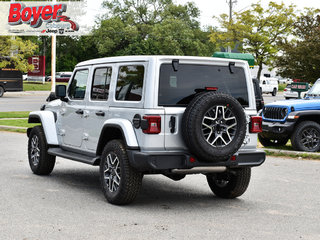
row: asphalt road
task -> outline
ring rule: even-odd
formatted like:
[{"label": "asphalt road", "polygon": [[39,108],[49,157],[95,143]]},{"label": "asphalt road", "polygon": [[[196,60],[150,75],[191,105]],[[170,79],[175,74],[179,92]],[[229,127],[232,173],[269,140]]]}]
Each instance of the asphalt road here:
[{"label": "asphalt road", "polygon": [[58,158],[54,172],[49,176],[37,176],[31,173],[27,160],[27,138],[24,134],[0,132],[1,145],[0,150],[0,240],[17,239],[21,240],[52,239],[185,239],[288,239],[320,239],[320,161],[304,161],[269,157],[264,165],[253,170],[251,183],[246,193],[237,200],[223,200],[215,197],[208,188],[204,175],[190,175],[179,182],[175,182],[160,175],[144,177],[142,189],[139,196],[132,205],[119,207],[111,205],[106,202],[100,189],[98,177],[98,168]]},{"label": "asphalt road", "polygon": [[[42,105],[46,103],[45,100],[49,95],[49,92],[21,93],[16,93],[12,92],[10,93],[5,93],[3,97],[0,98],[0,112],[15,111],[35,111],[39,110]],[[271,94],[263,94],[264,99],[265,103],[268,103],[281,100],[284,100],[283,93],[279,92],[274,98]]]},{"label": "asphalt road", "polygon": [[43,92],[9,92],[4,94],[0,99],[0,112],[15,111],[35,111],[39,110],[42,105],[46,103],[45,99],[49,96],[49,92],[45,91]]},{"label": "asphalt road", "polygon": [[272,94],[263,94],[263,97],[266,104],[269,103],[275,102],[276,101],[285,100],[284,95],[283,97],[283,92],[277,92],[277,95],[275,96],[270,95]]}]

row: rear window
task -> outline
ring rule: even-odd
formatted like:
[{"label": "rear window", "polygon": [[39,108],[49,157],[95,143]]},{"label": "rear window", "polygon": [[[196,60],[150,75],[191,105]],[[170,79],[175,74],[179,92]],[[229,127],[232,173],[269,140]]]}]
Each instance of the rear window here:
[{"label": "rear window", "polygon": [[244,69],[239,67],[232,67],[234,73],[231,73],[228,66],[201,65],[189,64],[179,64],[177,71],[174,71],[172,64],[162,64],[160,68],[160,79],[159,84],[158,105],[161,106],[185,106],[194,98],[195,94],[202,91],[207,87],[216,87],[218,92],[229,94],[238,100],[242,106],[247,107],[248,105],[248,99],[247,86]]}]

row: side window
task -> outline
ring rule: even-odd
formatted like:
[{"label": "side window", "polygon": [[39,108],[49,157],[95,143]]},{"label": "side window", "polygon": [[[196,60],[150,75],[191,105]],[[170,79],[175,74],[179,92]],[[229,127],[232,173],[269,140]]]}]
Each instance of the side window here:
[{"label": "side window", "polygon": [[75,73],[74,78],[73,78],[68,90],[68,95],[70,99],[74,99],[79,100],[84,99],[86,89],[88,74],[88,69],[83,69],[85,70],[80,70]]},{"label": "side window", "polygon": [[144,66],[140,65],[130,65],[126,66],[121,66],[119,69],[116,91],[116,100],[121,101],[140,101],[142,97],[142,93],[144,76]]},{"label": "side window", "polygon": [[108,100],[110,81],[111,81],[112,69],[111,67],[106,67],[104,68],[99,68],[95,70],[93,78],[93,82],[91,92],[91,100]]}]

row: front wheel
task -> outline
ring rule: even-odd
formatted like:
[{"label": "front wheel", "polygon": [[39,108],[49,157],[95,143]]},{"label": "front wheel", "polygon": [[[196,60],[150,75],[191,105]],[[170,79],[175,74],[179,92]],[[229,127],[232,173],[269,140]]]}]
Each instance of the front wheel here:
[{"label": "front wheel", "polygon": [[291,137],[291,142],[294,149],[299,151],[316,152],[320,150],[320,126],[318,123],[311,121],[303,121],[296,127],[294,132]]},{"label": "front wheel", "polygon": [[4,89],[1,85],[0,87],[0,97],[2,97],[4,93]]},{"label": "front wheel", "polygon": [[247,167],[246,168],[234,169],[222,173],[210,175],[207,175],[207,181],[209,185],[210,188],[215,195],[222,198],[226,198],[230,199],[235,198],[240,196],[246,191],[250,181],[251,175],[251,168]]},{"label": "front wheel", "polygon": [[41,175],[47,175],[51,173],[54,167],[55,163],[55,156],[49,155],[47,151],[48,149],[44,132],[42,127],[40,126],[35,126],[31,131],[29,136],[28,147],[28,155],[29,163],[30,167],[34,174]]},{"label": "front wheel", "polygon": [[277,92],[277,89],[275,87],[272,92],[272,96],[276,96]]},{"label": "front wheel", "polygon": [[100,167],[100,179],[102,190],[106,199],[111,203],[118,205],[122,205],[130,203],[135,199],[139,192],[141,185],[143,175],[130,166],[129,161],[124,143],[120,140],[113,140],[105,145],[101,158]]}]

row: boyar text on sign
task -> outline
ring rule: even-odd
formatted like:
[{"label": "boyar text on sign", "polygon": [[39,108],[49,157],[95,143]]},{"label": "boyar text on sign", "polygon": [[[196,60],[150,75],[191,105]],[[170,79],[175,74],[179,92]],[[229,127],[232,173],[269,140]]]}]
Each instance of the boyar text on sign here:
[{"label": "boyar text on sign", "polygon": [[42,6],[27,7],[22,3],[13,3],[10,5],[8,21],[9,25],[19,25],[23,23],[28,24],[34,28],[38,28],[45,22],[49,23],[53,21],[58,22],[62,21],[67,22],[71,24],[71,28],[75,31],[79,30],[78,24],[70,20],[70,18],[61,14],[66,11],[68,5],[65,4],[48,5]]}]

